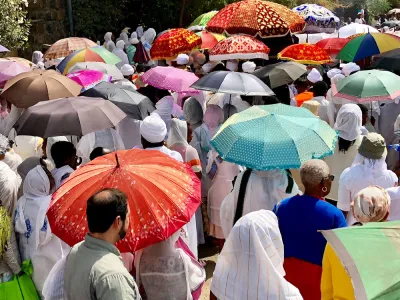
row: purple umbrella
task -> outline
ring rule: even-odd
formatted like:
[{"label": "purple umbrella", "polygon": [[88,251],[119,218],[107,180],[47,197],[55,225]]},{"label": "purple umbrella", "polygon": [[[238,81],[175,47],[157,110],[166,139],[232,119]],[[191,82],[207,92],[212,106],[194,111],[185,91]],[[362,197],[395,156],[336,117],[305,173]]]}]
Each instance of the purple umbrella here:
[{"label": "purple umbrella", "polygon": [[31,69],[19,63],[14,61],[6,60],[0,60],[0,88],[4,88],[5,85],[8,80],[21,73],[27,72]]},{"label": "purple umbrella", "polygon": [[5,47],[1,45],[0,46],[0,53],[3,52],[10,52],[8,51],[10,50]]}]

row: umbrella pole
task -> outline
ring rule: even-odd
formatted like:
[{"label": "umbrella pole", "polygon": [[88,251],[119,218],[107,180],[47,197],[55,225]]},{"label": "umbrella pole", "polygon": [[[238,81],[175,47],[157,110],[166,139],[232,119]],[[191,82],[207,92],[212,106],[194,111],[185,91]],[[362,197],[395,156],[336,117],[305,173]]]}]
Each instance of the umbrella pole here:
[{"label": "umbrella pole", "polygon": [[230,94],[229,104],[228,111],[228,118],[230,116],[230,112],[231,102],[231,98],[232,94]]}]

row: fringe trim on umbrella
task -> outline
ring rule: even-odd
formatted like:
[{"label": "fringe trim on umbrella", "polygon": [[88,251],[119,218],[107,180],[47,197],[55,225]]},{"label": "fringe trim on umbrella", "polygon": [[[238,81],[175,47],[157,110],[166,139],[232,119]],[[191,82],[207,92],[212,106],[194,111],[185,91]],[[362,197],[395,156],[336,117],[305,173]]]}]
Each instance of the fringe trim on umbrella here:
[{"label": "fringe trim on umbrella", "polygon": [[7,210],[4,207],[0,206],[0,257],[2,256],[5,250],[5,248],[10,238],[11,234],[11,219],[9,215]]}]

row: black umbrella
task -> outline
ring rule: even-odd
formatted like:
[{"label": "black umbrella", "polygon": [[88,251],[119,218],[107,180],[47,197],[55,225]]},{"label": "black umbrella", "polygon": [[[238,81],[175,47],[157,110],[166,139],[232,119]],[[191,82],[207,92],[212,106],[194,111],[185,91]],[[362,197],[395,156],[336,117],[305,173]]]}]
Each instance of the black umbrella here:
[{"label": "black umbrella", "polygon": [[295,62],[280,62],[275,64],[269,65],[253,72],[252,74],[260,79],[273,89],[274,88],[290,83],[294,81],[307,72],[307,68],[303,65]]},{"label": "black umbrella", "polygon": [[372,65],[371,65],[370,69],[382,69],[394,72],[398,74],[399,72],[400,74],[400,49],[394,49],[396,50],[389,51],[379,55],[376,55],[375,58],[376,59]]},{"label": "black umbrella", "polygon": [[155,110],[154,104],[145,96],[137,92],[130,86],[118,85],[110,83],[105,82],[101,82],[94,87],[86,91],[81,94],[82,96],[91,97],[99,97],[104,99],[109,100],[119,107],[122,111],[126,113],[128,117],[134,119],[138,120],[142,120]]}]

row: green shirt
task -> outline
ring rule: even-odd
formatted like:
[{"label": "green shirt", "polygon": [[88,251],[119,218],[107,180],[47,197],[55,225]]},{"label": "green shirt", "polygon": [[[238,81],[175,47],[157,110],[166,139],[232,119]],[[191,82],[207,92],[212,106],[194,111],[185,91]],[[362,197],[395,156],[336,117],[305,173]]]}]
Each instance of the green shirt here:
[{"label": "green shirt", "polygon": [[136,47],[132,45],[129,45],[126,49],[127,57],[128,55],[129,64],[131,65],[135,64],[134,63],[133,59],[136,51]]},{"label": "green shirt", "polygon": [[72,248],[67,258],[64,279],[64,286],[66,295],[68,299],[81,300],[114,300],[118,299],[129,300],[140,300],[141,298],[136,285],[132,277],[124,266],[119,251],[114,245],[102,240],[94,238],[87,234],[85,240]]}]

